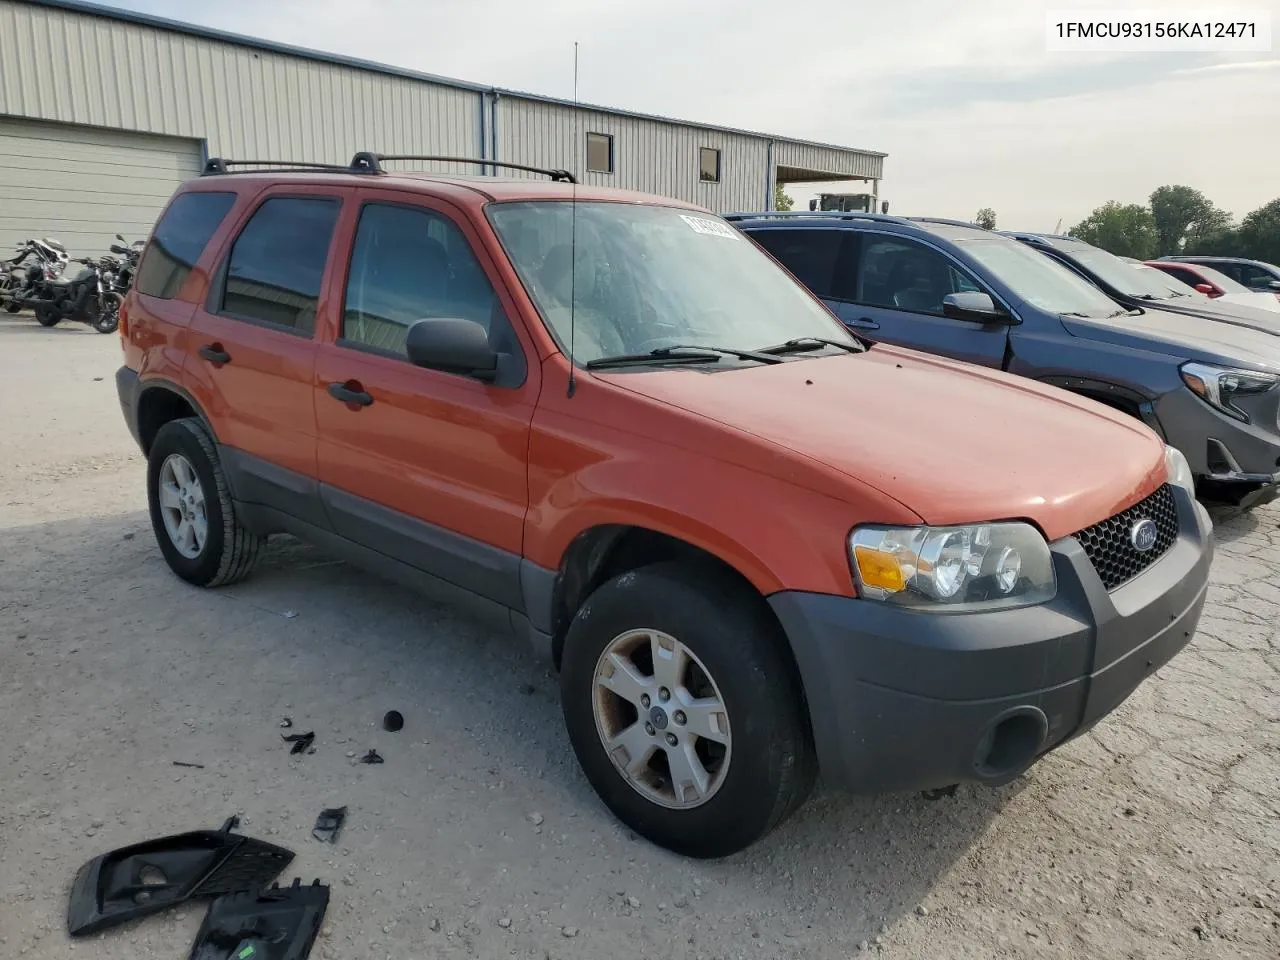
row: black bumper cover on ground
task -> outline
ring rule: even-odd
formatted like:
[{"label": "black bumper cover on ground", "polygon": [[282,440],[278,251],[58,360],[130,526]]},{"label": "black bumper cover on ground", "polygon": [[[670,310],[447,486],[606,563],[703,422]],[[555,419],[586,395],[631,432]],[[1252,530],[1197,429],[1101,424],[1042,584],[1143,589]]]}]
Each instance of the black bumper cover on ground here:
[{"label": "black bumper cover on ground", "polygon": [[[930,614],[859,599],[793,592],[775,594],[769,601],[786,631],[798,663],[824,781],[836,787],[866,793],[933,788],[964,782],[1003,782],[1018,774],[1035,758],[1094,725],[1191,640],[1203,605],[1213,550],[1209,517],[1187,492],[1176,487],[1179,535],[1167,553],[1133,580],[1108,593],[1078,542],[1070,536],[1051,545],[1058,583],[1057,597],[1042,606],[979,614]],[[984,761],[993,728],[1017,712],[1042,720],[1033,756],[1013,770],[992,768]]]}]

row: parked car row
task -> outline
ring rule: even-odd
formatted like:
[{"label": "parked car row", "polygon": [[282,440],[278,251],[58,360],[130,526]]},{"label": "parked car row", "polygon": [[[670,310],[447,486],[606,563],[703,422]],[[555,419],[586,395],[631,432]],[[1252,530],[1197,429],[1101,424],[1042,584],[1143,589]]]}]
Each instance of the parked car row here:
[{"label": "parked car row", "polygon": [[1280,491],[1280,314],[1183,294],[1108,253],[1073,238],[1024,233],[993,233],[968,224],[923,218],[777,213],[732,215],[728,217],[815,293],[854,331],[872,339],[992,367],[1067,389],[1140,419],[1186,456],[1204,497],[1249,507],[1273,500]]},{"label": "parked car row", "polygon": [[148,461],[147,490],[158,550],[178,577],[211,588],[248,575],[266,536],[287,531],[381,574],[462,604],[532,642],[559,670],[564,721],[583,772],[605,804],[637,833],[688,856],[724,856],[752,843],[798,809],[816,781],[863,793],[1005,782],[1100,720],[1188,643],[1201,615],[1213,550],[1209,516],[1195,498],[1193,471],[1266,490],[1276,468],[1274,335],[1246,326],[1123,306],[1030,244],[954,224],[885,217],[740,217],[735,222],[823,297],[839,318],[726,220],[679,201],[585,185],[550,169],[545,180],[391,174],[386,158],[359,153],[348,168],[232,173],[221,159],[176,193],[157,224],[119,319],[126,362],[116,377],[123,414]]}]

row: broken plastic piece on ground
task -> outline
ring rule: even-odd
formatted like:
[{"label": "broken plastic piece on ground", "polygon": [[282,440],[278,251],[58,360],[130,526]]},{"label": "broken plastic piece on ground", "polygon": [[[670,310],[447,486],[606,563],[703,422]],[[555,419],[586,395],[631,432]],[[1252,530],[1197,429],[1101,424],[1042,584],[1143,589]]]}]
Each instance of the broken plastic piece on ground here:
[{"label": "broken plastic piece on ground", "polygon": [[931,801],[941,799],[945,797],[955,797],[959,784],[952,784],[944,787],[926,790],[922,791],[924,798]]},{"label": "broken plastic piece on ground", "polygon": [[204,769],[204,764],[180,761],[172,761],[173,765],[177,767]]},{"label": "broken plastic piece on ground", "polygon": [[385,762],[383,757],[374,749],[370,749],[367,753],[360,758],[359,762],[365,764],[381,764]]},{"label": "broken plastic piece on ground", "polygon": [[291,718],[286,716],[281,721],[279,725],[281,729],[288,729],[293,727],[293,722]]},{"label": "broken plastic piece on ground", "polygon": [[389,732],[398,732],[404,727],[404,720],[403,716],[399,711],[391,710],[384,715],[383,722],[383,729]]},{"label": "broken plastic piece on ground", "polygon": [[68,911],[68,933],[74,937],[94,933],[127,921],[146,916],[190,899],[257,889],[271,883],[294,858],[292,851],[259,840],[230,833],[240,821],[233,816],[218,830],[197,831],[152,840],[119,849],[92,859],[81,867],[73,883]]},{"label": "broken plastic piece on ground", "polygon": [[344,823],[348,807],[344,806],[339,808],[331,808],[323,810],[317,818],[313,831],[313,837],[322,842],[334,843]]},{"label": "broken plastic piece on ground", "polygon": [[308,751],[314,742],[315,736],[314,732],[309,731],[304,733],[296,734],[282,735],[283,740],[292,744],[290,754],[300,754]]},{"label": "broken plastic piece on ground", "polygon": [[292,885],[224,896],[212,901],[198,933],[188,960],[306,960],[321,928],[329,900],[329,888],[316,880],[312,885],[303,887],[296,878]]}]

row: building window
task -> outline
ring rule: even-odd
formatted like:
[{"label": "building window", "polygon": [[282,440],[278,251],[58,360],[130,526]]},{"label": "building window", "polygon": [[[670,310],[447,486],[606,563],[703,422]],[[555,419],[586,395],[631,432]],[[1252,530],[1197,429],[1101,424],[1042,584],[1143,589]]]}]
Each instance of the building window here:
[{"label": "building window", "polygon": [[588,132],[586,136],[586,159],[588,172],[608,173],[612,174],[614,170],[614,158],[613,143],[614,139],[612,135]]},{"label": "building window", "polygon": [[699,180],[704,182],[719,183],[721,178],[721,153],[720,149],[701,147],[699,153]]}]

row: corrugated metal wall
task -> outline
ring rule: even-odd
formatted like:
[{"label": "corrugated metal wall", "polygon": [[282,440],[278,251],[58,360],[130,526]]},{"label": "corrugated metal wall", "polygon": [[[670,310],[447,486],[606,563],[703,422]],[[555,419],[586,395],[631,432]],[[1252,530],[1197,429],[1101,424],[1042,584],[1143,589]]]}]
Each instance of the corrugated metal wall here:
[{"label": "corrugated metal wall", "polygon": [[[498,160],[568,169],[584,183],[638,190],[687,200],[720,212],[761,209],[767,192],[768,141],[755,137],[581,109],[576,120],[574,107],[507,95],[498,100]],[[613,135],[614,169],[613,174],[586,172],[586,134],[590,132]],[[721,183],[707,183],[699,181],[699,150],[702,146],[721,150]]]},{"label": "corrugated metal wall", "polygon": [[[247,159],[278,159],[346,163],[357,150],[475,156],[480,149],[480,93],[191,36],[143,25],[61,10],[0,0],[0,114],[207,140],[210,155]],[[479,172],[469,165],[457,172]]]}]

